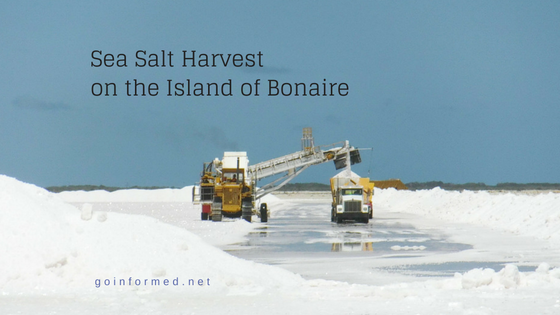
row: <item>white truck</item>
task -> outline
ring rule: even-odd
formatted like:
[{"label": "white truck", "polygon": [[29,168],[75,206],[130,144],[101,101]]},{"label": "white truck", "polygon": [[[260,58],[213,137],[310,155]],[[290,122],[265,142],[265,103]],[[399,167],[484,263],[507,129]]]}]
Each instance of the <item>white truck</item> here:
[{"label": "white truck", "polygon": [[345,170],[330,179],[332,197],[331,220],[333,222],[341,223],[347,220],[358,222],[368,223],[369,219],[373,218],[372,198],[374,185],[368,178],[362,178],[355,173],[349,170]]}]

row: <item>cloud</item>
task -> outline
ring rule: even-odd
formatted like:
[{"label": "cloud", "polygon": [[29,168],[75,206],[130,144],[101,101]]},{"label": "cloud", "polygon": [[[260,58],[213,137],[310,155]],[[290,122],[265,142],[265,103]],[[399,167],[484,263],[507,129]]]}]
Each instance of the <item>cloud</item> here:
[{"label": "cloud", "polygon": [[213,127],[203,132],[198,131],[193,134],[206,144],[211,144],[222,150],[239,151],[237,142],[232,140],[227,137],[225,132],[221,128]]},{"label": "cloud", "polygon": [[72,109],[70,106],[62,102],[51,102],[39,100],[33,98],[27,97],[19,97],[12,101],[12,105],[18,108],[33,110],[55,111]]}]

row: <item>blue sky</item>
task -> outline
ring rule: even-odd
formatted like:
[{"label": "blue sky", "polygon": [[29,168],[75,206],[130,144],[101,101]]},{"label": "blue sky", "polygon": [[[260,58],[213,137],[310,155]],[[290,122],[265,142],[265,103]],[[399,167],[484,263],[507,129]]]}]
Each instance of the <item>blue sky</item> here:
[{"label": "blue sky", "polygon": [[[362,152],[363,163],[354,167],[354,172],[377,179],[400,178],[405,182],[438,180],[455,183],[474,182],[560,182],[560,57],[560,3],[556,1],[337,1],[305,2],[223,1],[93,2],[85,4],[72,1],[5,1],[0,4],[0,173],[42,186],[76,184],[185,186],[196,182],[203,162],[222,156],[223,151],[247,150],[250,162],[255,163],[299,150],[302,127],[313,127],[316,145],[348,140],[356,147],[370,147],[374,150]],[[225,83],[230,78],[235,86],[261,78],[261,96],[166,97],[165,84],[167,80]],[[349,87],[348,96],[320,97],[266,96],[266,80],[285,82],[346,82]],[[182,49],[199,53],[245,54],[263,52],[263,67],[242,68],[230,67],[200,68],[180,67]],[[174,52],[175,67],[134,68],[136,50],[158,53],[162,50]],[[122,89],[127,79],[158,83],[162,91],[155,97],[127,97]],[[93,50],[102,50],[104,54],[126,54],[128,67],[91,67]],[[327,182],[336,172],[330,163],[307,169],[296,181]],[[115,82],[119,88],[117,97],[92,96],[91,87],[94,82]]]}]

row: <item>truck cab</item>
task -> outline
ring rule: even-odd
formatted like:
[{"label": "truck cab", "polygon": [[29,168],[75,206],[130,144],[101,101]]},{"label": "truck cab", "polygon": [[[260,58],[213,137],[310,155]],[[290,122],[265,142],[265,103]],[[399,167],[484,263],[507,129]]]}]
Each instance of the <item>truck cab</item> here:
[{"label": "truck cab", "polygon": [[369,222],[369,217],[370,209],[368,205],[363,203],[363,187],[341,187],[343,188],[338,188],[333,201],[333,211],[332,220],[333,222],[342,223],[343,221],[350,220],[367,223]]}]

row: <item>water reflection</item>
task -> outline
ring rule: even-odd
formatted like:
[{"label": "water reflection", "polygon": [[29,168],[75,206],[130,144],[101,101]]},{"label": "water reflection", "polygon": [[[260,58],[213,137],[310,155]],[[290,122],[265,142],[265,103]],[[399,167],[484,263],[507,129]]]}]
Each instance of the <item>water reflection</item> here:
[{"label": "water reflection", "polygon": [[331,252],[343,252],[360,251],[373,252],[373,242],[341,242],[337,243],[332,243],[331,250]]},{"label": "water reflection", "polygon": [[249,237],[260,237],[258,238],[264,237],[268,237],[269,235],[268,231],[254,231],[249,233]]}]

